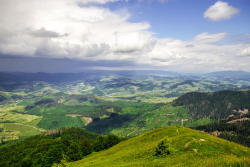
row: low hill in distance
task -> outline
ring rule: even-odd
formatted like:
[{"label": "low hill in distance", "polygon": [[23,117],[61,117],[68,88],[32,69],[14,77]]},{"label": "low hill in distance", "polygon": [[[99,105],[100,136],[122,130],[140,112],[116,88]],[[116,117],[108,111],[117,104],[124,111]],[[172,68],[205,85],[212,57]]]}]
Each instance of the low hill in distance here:
[{"label": "low hill in distance", "polygon": [[120,143],[107,150],[97,153],[90,154],[89,156],[81,160],[67,164],[68,167],[94,167],[98,166],[105,167],[140,167],[144,166],[157,167],[169,167],[167,166],[175,167],[183,166],[187,167],[204,166],[229,166],[233,167],[239,166],[246,167],[250,165],[250,149],[241,145],[212,136],[206,133],[182,127],[177,127],[174,126],[170,127],[165,127],[146,132],[136,137],[131,138]]},{"label": "low hill in distance", "polygon": [[231,81],[236,80],[246,80],[246,81],[248,80],[249,82],[250,78],[250,72],[240,71],[217,71],[219,72],[214,72],[208,73],[203,76],[208,77],[213,77],[217,79],[218,79],[233,80]]}]

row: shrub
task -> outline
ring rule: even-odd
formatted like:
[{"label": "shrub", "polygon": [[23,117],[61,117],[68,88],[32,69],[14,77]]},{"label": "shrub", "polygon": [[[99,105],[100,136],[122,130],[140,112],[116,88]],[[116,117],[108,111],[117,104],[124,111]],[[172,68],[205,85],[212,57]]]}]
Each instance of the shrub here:
[{"label": "shrub", "polygon": [[118,143],[122,140],[116,136],[112,135],[107,135],[109,136],[98,136],[97,139],[94,144],[94,151],[98,152],[99,151],[109,148]]},{"label": "shrub", "polygon": [[162,156],[169,155],[171,153],[170,150],[170,146],[169,142],[165,139],[166,140],[163,140],[159,143],[155,149],[155,155],[158,156]]}]

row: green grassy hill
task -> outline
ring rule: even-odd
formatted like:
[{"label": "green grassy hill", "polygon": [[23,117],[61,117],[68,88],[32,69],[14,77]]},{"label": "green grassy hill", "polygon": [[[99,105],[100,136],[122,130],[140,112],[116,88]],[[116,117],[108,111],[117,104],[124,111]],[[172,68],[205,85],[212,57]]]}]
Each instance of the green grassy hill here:
[{"label": "green grassy hill", "polygon": [[[250,149],[241,145],[212,136],[206,133],[182,127],[164,127],[166,128],[161,128],[150,131],[133,138],[129,139],[118,144],[107,150],[97,153],[93,153],[82,160],[66,164],[70,167],[97,167],[95,166],[104,167],[165,167],[169,166],[174,167],[186,166],[209,167],[219,166],[242,167],[250,165]],[[157,146],[160,148],[164,148],[166,154],[160,155],[155,155]],[[164,142],[160,147],[159,145],[163,140]]]}]

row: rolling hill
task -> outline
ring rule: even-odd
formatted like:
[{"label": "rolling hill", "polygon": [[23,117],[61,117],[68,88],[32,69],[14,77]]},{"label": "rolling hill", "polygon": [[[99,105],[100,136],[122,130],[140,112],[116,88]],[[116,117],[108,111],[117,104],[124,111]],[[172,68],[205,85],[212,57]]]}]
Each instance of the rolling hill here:
[{"label": "rolling hill", "polygon": [[69,167],[97,167],[95,166],[105,167],[169,167],[167,166],[176,167],[183,166],[187,167],[192,166],[192,167],[224,166],[229,166],[233,167],[239,166],[246,167],[250,165],[250,149],[241,145],[212,136],[206,133],[182,127],[165,127],[146,132],[136,137],[131,138],[118,144],[107,150],[97,153],[93,153],[82,160],[66,164]]}]

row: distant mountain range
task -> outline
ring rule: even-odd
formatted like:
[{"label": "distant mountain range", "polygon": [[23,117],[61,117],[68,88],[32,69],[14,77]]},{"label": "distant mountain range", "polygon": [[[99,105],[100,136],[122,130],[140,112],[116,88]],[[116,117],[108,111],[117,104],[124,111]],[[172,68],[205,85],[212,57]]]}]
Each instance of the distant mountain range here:
[{"label": "distant mountain range", "polygon": [[168,77],[177,77],[184,76],[180,74],[175,72],[157,71],[101,71],[97,70],[99,71],[88,71],[80,73],[45,73],[41,72],[37,73],[32,73],[12,72],[0,72],[0,82],[3,81],[35,81],[56,82],[67,82],[79,80],[89,80],[99,78],[102,76],[116,76],[114,75],[121,76],[130,76],[128,77],[135,76],[143,76],[156,75],[160,75]]},{"label": "distant mountain range", "polygon": [[214,72],[205,74],[204,77],[213,77],[219,79],[228,80],[226,79],[237,80],[245,80],[250,81],[250,72],[240,71],[220,71],[218,72]]},{"label": "distant mountain range", "polygon": [[168,77],[177,78],[210,78],[222,80],[243,80],[250,81],[250,72],[240,71],[221,71],[203,74],[196,75],[192,74],[187,74],[168,71],[149,71],[145,70],[137,71],[101,71],[97,70],[99,71],[88,71],[80,73],[43,73],[41,72],[37,73],[33,73],[11,72],[0,72],[0,82],[19,81],[34,81],[57,82],[67,82],[79,80],[89,80],[98,78],[102,76],[114,75],[123,76],[133,77],[146,76],[151,76],[149,75],[156,76]]}]

